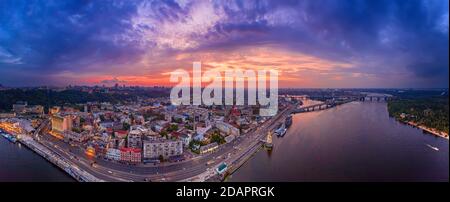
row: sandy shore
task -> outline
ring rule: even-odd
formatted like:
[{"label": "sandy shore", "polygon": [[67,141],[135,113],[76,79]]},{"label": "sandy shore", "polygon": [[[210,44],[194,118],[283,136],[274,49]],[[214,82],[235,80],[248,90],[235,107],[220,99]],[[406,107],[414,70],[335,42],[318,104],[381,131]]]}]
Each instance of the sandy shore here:
[{"label": "sandy shore", "polygon": [[407,124],[421,129],[427,132],[440,137],[444,138],[448,140],[449,138],[448,134],[444,132],[439,131],[435,129],[426,127],[427,126],[420,125],[414,122],[410,121],[408,122],[404,122]]}]

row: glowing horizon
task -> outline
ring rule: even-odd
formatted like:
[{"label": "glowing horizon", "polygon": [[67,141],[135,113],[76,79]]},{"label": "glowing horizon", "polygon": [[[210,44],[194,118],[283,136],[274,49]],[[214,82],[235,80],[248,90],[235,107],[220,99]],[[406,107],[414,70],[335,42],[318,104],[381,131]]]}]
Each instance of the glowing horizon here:
[{"label": "glowing horizon", "polygon": [[4,22],[0,29],[0,75],[0,84],[9,86],[64,85],[105,85],[174,86],[169,81],[169,73],[176,69],[190,70],[193,61],[201,61],[205,68],[275,69],[279,71],[279,87],[327,88],[376,87],[448,87],[449,78],[448,41],[448,1],[424,1],[420,0],[402,1],[274,1],[136,1],[87,2],[69,1],[24,3],[6,0],[0,3],[0,21]]}]

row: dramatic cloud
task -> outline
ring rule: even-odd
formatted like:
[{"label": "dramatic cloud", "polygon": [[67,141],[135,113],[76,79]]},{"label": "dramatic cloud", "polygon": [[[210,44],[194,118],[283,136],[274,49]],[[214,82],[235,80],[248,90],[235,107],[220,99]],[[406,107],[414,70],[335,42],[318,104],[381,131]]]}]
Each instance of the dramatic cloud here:
[{"label": "dramatic cloud", "polygon": [[9,51],[6,50],[1,47],[0,48],[0,63],[11,64],[20,64],[21,62],[21,58],[16,57],[12,55]]},{"label": "dramatic cloud", "polygon": [[280,84],[284,87],[448,87],[449,60],[448,31],[448,0],[365,0],[263,1],[189,1],[185,0],[151,1],[68,1],[49,0],[28,2],[5,0],[0,3],[0,84],[18,86],[29,85],[106,84],[123,83],[134,85],[169,85],[168,72],[178,68],[190,69],[193,61],[202,61],[206,68],[275,68],[280,70]]}]

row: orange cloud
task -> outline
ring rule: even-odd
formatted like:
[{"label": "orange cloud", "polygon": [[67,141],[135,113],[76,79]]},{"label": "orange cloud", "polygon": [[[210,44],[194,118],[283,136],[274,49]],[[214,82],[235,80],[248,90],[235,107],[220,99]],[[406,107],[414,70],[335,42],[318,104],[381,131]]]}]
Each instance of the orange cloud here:
[{"label": "orange cloud", "polygon": [[112,73],[109,75],[91,73],[84,75],[73,75],[67,72],[58,76],[69,78],[78,78],[82,83],[93,84],[102,84],[102,81],[119,81],[124,84],[129,85],[156,86],[172,86],[176,84],[169,82],[170,73],[176,69],[184,69],[192,74],[192,63],[195,61],[202,61],[202,72],[214,68],[223,72],[228,69],[239,68],[243,70],[260,70],[265,69],[278,70],[280,87],[308,87],[321,85],[324,80],[344,81],[346,77],[360,77],[365,75],[354,73],[349,73],[349,75],[338,75],[334,72],[354,67],[357,64],[332,61],[301,53],[293,52],[270,46],[261,46],[259,47],[251,47],[241,48],[237,50],[217,51],[200,51],[189,53],[180,53],[169,56],[165,56],[157,53],[150,53],[139,61],[133,64],[129,64],[123,67],[121,72],[116,74]]}]

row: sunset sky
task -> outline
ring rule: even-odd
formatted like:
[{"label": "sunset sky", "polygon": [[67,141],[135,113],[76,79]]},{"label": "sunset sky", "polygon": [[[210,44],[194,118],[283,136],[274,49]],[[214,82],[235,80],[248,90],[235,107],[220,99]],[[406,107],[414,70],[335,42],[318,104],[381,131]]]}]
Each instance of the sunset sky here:
[{"label": "sunset sky", "polygon": [[448,0],[376,0],[243,1],[194,1],[180,0],[154,1],[46,0],[40,1],[0,0],[0,84],[7,86],[66,85],[111,85],[116,84],[153,86],[158,85],[170,86],[169,77],[171,71],[177,69],[191,70],[193,61],[201,61],[204,68],[278,69],[280,74],[279,87],[328,87],[332,88],[349,87],[449,87],[449,37],[448,32],[449,11]]}]

